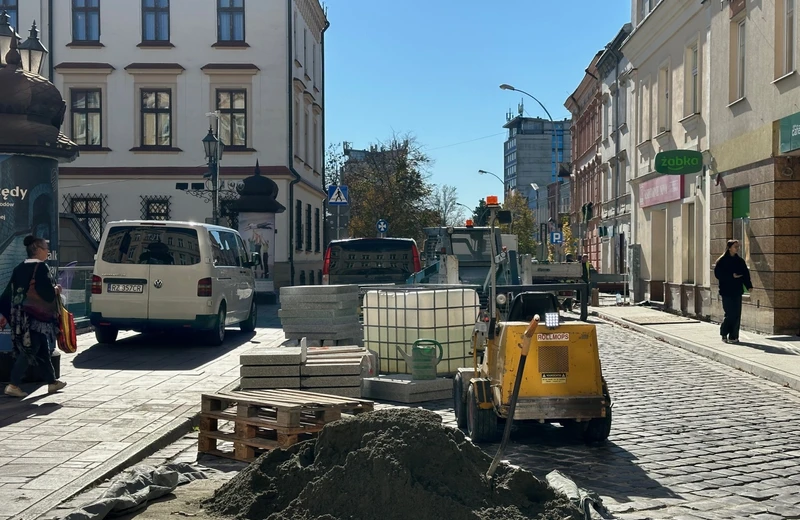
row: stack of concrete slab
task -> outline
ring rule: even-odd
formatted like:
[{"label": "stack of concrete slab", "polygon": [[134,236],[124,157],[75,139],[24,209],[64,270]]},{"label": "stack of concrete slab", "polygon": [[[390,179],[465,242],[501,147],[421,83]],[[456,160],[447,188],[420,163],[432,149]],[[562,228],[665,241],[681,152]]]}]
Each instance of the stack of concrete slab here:
[{"label": "stack of concrete slab", "polygon": [[310,342],[328,345],[363,345],[363,334],[358,315],[359,301],[359,290],[357,285],[319,285],[311,286],[282,287],[280,291],[280,305],[279,315],[286,339],[298,340],[305,338]]},{"label": "stack of concrete slab", "polygon": [[437,378],[433,380],[415,380],[406,374],[393,374],[364,378],[362,384],[362,397],[372,399],[405,403],[414,403],[453,398],[453,380],[446,378]]},{"label": "stack of concrete slab", "polygon": [[325,347],[306,347],[304,343],[301,347],[283,347],[264,349],[255,349],[240,356],[240,386],[241,390],[264,389],[296,389],[346,397],[361,397],[361,379],[376,374],[377,360],[365,349],[357,346]]}]

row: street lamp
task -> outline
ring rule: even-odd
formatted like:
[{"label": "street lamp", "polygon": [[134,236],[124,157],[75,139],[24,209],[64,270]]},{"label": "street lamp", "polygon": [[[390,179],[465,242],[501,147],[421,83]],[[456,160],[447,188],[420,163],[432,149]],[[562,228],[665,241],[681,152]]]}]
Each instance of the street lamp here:
[{"label": "street lamp", "polygon": [[9,23],[10,17],[4,9],[0,15],[0,65],[4,66],[7,65],[6,60],[6,56],[11,48],[12,41],[18,41],[20,37]]},{"label": "street lamp", "polygon": [[30,30],[28,39],[18,45],[18,51],[20,52],[23,69],[34,74],[40,75],[44,57],[49,53],[39,39],[38,32],[35,21],[34,21]]},{"label": "street lamp", "polygon": [[219,166],[224,148],[224,143],[218,138],[219,128],[219,124],[217,134],[215,135],[210,125],[207,135],[202,140],[205,155],[208,162],[209,172],[205,175],[209,177],[212,185],[212,224],[218,225],[219,213],[218,209],[219,203]]},{"label": "street lamp", "polygon": [[499,180],[504,186],[505,188],[505,181],[497,175],[494,173],[481,169],[477,171],[479,172],[478,173],[482,175],[489,175],[493,176]]}]

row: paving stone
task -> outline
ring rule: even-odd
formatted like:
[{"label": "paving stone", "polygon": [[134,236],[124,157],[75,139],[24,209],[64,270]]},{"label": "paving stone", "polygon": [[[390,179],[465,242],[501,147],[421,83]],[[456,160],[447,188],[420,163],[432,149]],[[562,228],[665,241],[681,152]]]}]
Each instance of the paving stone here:
[{"label": "paving stone", "polygon": [[346,318],[354,316],[357,318],[358,312],[357,307],[345,308],[346,309],[333,308],[317,309],[311,310],[306,308],[300,309],[282,309],[277,312],[282,321],[288,318],[295,318],[306,319],[315,317],[321,319],[329,319]]},{"label": "paving stone", "polygon": [[326,387],[350,387],[361,386],[362,378],[360,375],[345,375],[341,376],[321,376],[303,377],[300,381],[300,387],[304,389],[308,389]]},{"label": "paving stone", "polygon": [[240,375],[243,377],[299,377],[301,374],[301,365],[253,365],[249,366],[240,366]]},{"label": "paving stone", "polygon": [[315,297],[319,295],[341,295],[345,294],[352,295],[359,295],[359,287],[356,285],[315,285],[313,286],[289,286],[281,287],[280,292],[281,301],[288,296],[311,296]]},{"label": "paving stone", "polygon": [[239,359],[239,363],[244,366],[257,365],[299,365],[305,361],[306,357],[301,348],[297,347],[280,347],[282,348],[260,349],[252,349],[240,355]]},{"label": "paving stone", "polygon": [[306,376],[335,375],[361,375],[364,371],[364,365],[360,362],[349,362],[345,363],[308,363],[300,367],[300,376]]},{"label": "paving stone", "polygon": [[346,397],[361,398],[362,396],[361,386],[345,387],[324,387],[306,388],[301,390],[317,393]]},{"label": "paving stone", "polygon": [[240,379],[239,385],[242,390],[253,389],[279,389],[283,388],[288,389],[300,389],[300,377],[293,378],[283,377],[268,378],[262,377],[245,377]]}]

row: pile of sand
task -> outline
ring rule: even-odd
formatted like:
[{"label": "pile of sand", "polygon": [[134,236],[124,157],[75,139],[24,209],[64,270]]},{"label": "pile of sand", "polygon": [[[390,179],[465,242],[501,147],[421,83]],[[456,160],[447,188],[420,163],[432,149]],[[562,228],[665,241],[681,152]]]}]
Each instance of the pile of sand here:
[{"label": "pile of sand", "polygon": [[440,415],[420,409],[393,409],[373,412],[331,423],[324,428],[317,439],[298,444],[286,451],[276,450],[264,455],[219,489],[205,505],[210,512],[243,520],[343,520],[347,519],[414,520],[461,520],[583,519],[580,511],[529,472],[501,465],[490,482],[485,475],[492,459],[468,440],[461,431],[443,427]]}]

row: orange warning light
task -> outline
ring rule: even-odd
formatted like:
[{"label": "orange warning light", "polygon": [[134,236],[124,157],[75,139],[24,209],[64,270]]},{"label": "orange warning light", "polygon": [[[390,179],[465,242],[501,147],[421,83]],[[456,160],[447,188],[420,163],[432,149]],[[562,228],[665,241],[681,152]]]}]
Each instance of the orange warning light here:
[{"label": "orange warning light", "polygon": [[471,226],[472,228],[474,224],[472,219],[467,219],[465,223],[466,227],[470,228]]},{"label": "orange warning light", "polygon": [[499,205],[498,198],[499,197],[495,195],[491,195],[486,197],[486,202],[487,206],[498,205]]}]

